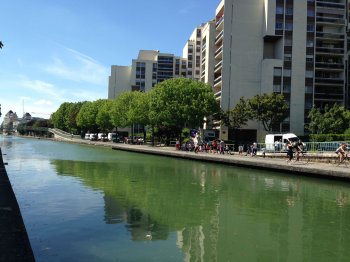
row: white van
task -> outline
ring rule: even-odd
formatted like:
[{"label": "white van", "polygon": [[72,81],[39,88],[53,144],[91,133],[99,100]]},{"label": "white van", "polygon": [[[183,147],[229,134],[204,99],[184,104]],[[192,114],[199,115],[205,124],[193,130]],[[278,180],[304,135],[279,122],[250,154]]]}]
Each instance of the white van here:
[{"label": "white van", "polygon": [[295,134],[291,133],[287,133],[285,134],[267,134],[265,137],[265,145],[266,151],[282,151],[286,150],[285,146],[288,141],[288,140],[292,142],[297,142],[299,139]]}]

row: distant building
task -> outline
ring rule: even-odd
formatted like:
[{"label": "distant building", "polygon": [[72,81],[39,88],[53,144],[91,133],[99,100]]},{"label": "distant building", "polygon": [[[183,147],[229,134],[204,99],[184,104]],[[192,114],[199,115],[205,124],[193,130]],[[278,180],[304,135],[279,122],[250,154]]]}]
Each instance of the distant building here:
[{"label": "distant building", "polygon": [[108,99],[113,99],[123,92],[128,91],[147,91],[149,90],[158,83],[170,78],[179,77],[185,77],[188,75],[192,75],[192,70],[187,71],[187,60],[176,56],[172,54],[161,53],[157,50],[140,50],[137,59],[132,59],[132,66],[119,66],[113,65],[111,68],[111,76],[109,77],[108,94]]},{"label": "distant building", "polygon": [[13,112],[11,109],[4,117],[3,123],[2,124],[3,132],[7,134],[10,133],[12,133],[14,131],[15,125],[18,121],[18,118],[16,112]]}]

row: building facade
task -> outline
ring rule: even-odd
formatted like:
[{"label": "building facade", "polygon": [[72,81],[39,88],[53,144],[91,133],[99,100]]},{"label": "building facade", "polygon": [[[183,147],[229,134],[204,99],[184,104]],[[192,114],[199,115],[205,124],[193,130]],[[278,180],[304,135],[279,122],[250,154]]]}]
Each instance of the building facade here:
[{"label": "building facade", "polygon": [[111,76],[109,77],[108,98],[113,99],[121,93],[125,91],[148,91],[158,83],[170,78],[179,77],[187,77],[187,75],[192,75],[192,70],[187,71],[187,59],[178,57],[172,54],[162,53],[157,50],[140,50],[137,59],[132,59],[132,66],[111,66]]},{"label": "building facade", "polygon": [[[269,93],[273,92],[283,94],[289,107],[289,117],[282,123],[274,128],[274,132],[292,132],[298,135],[306,134],[307,116],[313,105],[320,108],[337,103],[348,108],[350,104],[348,59],[349,33],[348,25],[349,7],[349,0],[222,0],[213,13],[214,18],[210,21],[202,24],[195,29],[183,47],[183,59],[170,54],[163,54],[158,51],[141,50],[137,59],[133,60],[130,67],[113,66],[109,82],[109,98],[113,98],[122,91],[131,90],[147,91],[157,83],[169,78],[178,77],[186,77],[199,80],[211,85],[216,97],[224,111],[231,109],[238,103],[241,97],[250,98],[257,94]],[[219,127],[221,139],[245,140],[244,136],[257,139],[263,137],[266,132],[260,124],[251,120],[242,130],[234,132],[223,126]]]},{"label": "building facade", "polygon": [[[306,134],[305,126],[308,114],[313,105],[320,108],[337,103],[348,107],[347,63],[348,59],[347,48],[347,30],[348,0],[252,0],[248,1],[238,0],[223,0],[216,9],[215,20],[216,33],[215,48],[215,66],[213,90],[218,95],[223,110],[227,110],[235,106],[241,97],[249,98],[257,94],[270,93],[274,92],[283,94],[290,110],[289,117],[279,126],[274,128],[276,132],[293,132],[299,135]],[[245,129],[252,131],[251,136],[256,131],[258,137],[265,132],[257,123],[251,122]],[[229,138],[230,130],[222,130],[221,134],[224,139]]]}]

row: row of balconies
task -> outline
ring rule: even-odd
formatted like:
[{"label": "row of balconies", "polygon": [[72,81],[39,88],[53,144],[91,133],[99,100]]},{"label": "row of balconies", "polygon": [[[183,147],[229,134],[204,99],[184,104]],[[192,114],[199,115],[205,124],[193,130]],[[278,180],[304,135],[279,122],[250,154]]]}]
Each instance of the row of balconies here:
[{"label": "row of balconies", "polygon": [[319,8],[336,9],[345,9],[345,5],[344,3],[334,2],[333,2],[329,0],[324,1],[322,0],[318,0],[316,3],[316,7]]},{"label": "row of balconies", "polygon": [[316,17],[316,21],[317,23],[334,24],[339,24],[337,25],[345,26],[345,19],[340,18],[326,17],[318,16]]},{"label": "row of balconies", "polygon": [[338,33],[323,32],[317,31],[316,34],[316,38],[319,38],[333,40],[338,40],[343,41],[344,39],[344,34]]},{"label": "row of balconies", "polygon": [[344,48],[327,47],[316,47],[316,53],[322,53],[338,55],[343,55],[344,53]]}]

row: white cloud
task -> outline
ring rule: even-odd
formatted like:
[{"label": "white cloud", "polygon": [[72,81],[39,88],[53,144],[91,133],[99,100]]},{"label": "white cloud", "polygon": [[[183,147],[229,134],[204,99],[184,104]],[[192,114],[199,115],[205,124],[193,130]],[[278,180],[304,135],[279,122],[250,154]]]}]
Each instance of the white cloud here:
[{"label": "white cloud", "polygon": [[[106,85],[109,73],[109,69],[98,62],[92,58],[69,48],[65,48],[66,54],[62,54],[60,58],[57,55],[53,57],[53,64],[45,66],[44,70],[52,75],[60,77],[64,79],[71,80],[77,82],[84,82],[97,85]],[[63,55],[66,58],[61,58]]]},{"label": "white cloud", "polygon": [[63,101],[62,94],[61,96],[62,91],[58,90],[53,84],[49,83],[39,80],[31,80],[24,77],[22,77],[18,84],[20,86],[27,89],[30,89],[36,92],[40,95],[43,96],[48,95],[57,99],[58,100]]},{"label": "white cloud", "polygon": [[52,101],[47,100],[43,99],[41,99],[33,103],[36,105],[46,105],[50,106],[53,105]]}]

